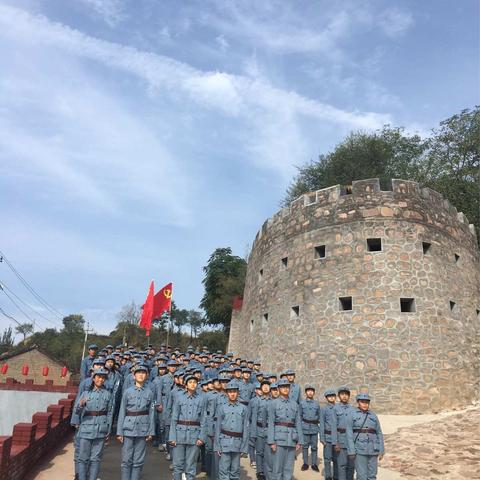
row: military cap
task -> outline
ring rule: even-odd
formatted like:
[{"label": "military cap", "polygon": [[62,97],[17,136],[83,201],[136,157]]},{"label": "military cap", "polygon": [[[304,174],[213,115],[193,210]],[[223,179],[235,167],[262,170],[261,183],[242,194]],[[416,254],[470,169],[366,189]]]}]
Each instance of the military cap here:
[{"label": "military cap", "polygon": [[113,349],[113,346],[110,344],[105,347],[107,349]]},{"label": "military cap", "polygon": [[251,359],[247,359],[247,363],[252,363],[253,365],[254,361],[254,360]]},{"label": "military cap", "polygon": [[227,382],[230,381],[230,377],[227,375],[223,373],[220,373],[219,377],[218,378],[220,382],[227,381]]},{"label": "military cap", "polygon": [[105,361],[111,360],[115,361],[115,357],[112,353],[112,355],[108,355],[105,359]]},{"label": "military cap", "polygon": [[264,378],[268,378],[267,377],[264,373],[259,371],[260,372],[256,372],[255,374],[258,378],[258,376],[263,376]]},{"label": "military cap", "polygon": [[122,344],[118,344],[115,348],[118,349],[120,349],[124,346]]},{"label": "military cap", "polygon": [[[261,384],[260,382],[256,382],[255,385],[254,389],[255,387],[255,389],[259,389],[261,388]],[[267,383],[269,382],[264,382]],[[262,383],[264,383],[263,381]]]},{"label": "military cap", "polygon": [[128,350],[124,352],[123,355],[124,357],[129,356],[131,356],[131,351]]},{"label": "military cap", "polygon": [[226,355],[226,357],[233,358],[234,355],[232,354],[234,353],[228,352]]},{"label": "military cap", "polygon": [[368,393],[360,393],[356,396],[356,400],[359,401],[361,400],[366,401],[370,401],[371,399]]},{"label": "military cap", "polygon": [[98,346],[95,344],[91,344],[88,346],[88,350],[98,350]]},{"label": "military cap", "polygon": [[167,366],[164,362],[163,364],[159,364],[157,367],[157,369],[167,369]]},{"label": "military cap", "polygon": [[198,380],[195,376],[191,375],[187,375],[184,380],[186,385],[190,380],[196,380],[194,381],[198,383]]},{"label": "military cap", "polygon": [[286,379],[282,379],[277,382],[278,386],[279,387],[286,386],[290,387],[290,382]]},{"label": "military cap", "polygon": [[305,391],[310,390],[314,390],[314,391],[316,390],[314,386],[308,384],[306,385],[305,385],[304,389]]},{"label": "military cap", "polygon": [[270,389],[278,389],[278,384],[277,382],[273,382],[270,386]]},{"label": "military cap", "polygon": [[270,384],[269,380],[265,378],[260,382],[259,381],[259,385],[268,384]]},{"label": "military cap", "polygon": [[239,387],[237,382],[230,381],[225,387],[226,390],[239,390]]},{"label": "military cap", "polygon": [[184,372],[180,370],[178,371],[177,371],[172,375],[175,377],[179,377],[184,375]]},{"label": "military cap", "polygon": [[324,393],[324,395],[325,397],[333,395],[337,395],[336,394],[335,390],[331,389],[327,389]]},{"label": "military cap", "polygon": [[93,377],[97,375],[108,376],[109,373],[108,370],[102,367],[93,371]]},{"label": "military cap", "polygon": [[341,392],[345,392],[350,393],[350,390],[348,386],[343,385],[338,388],[337,393],[340,394]]},{"label": "military cap", "polygon": [[257,360],[257,361],[254,362],[254,365],[256,365],[260,366],[261,364],[261,362]]},{"label": "military cap", "polygon": [[171,367],[176,366],[174,367],[178,366],[178,365],[177,361],[173,360],[169,360],[167,363],[167,366]]},{"label": "military cap", "polygon": [[104,366],[105,364],[105,359],[97,358],[92,362],[92,366],[95,365],[100,365]]},{"label": "military cap", "polygon": [[204,386],[208,385],[209,381],[208,383],[208,380],[201,380],[199,383],[200,386]]},{"label": "military cap", "polygon": [[249,368],[242,368],[242,373],[252,373],[252,370]]},{"label": "military cap", "polygon": [[221,350],[217,350],[216,353],[221,355],[222,353],[222,351]]},{"label": "military cap", "polygon": [[296,375],[294,370],[290,369],[288,369],[283,373],[286,375]]},{"label": "military cap", "polygon": [[212,382],[217,381],[219,380],[218,376],[215,375],[215,376],[210,377],[210,379]]},{"label": "military cap", "polygon": [[147,365],[141,364],[137,364],[133,369],[133,374],[138,373],[136,372],[144,371],[148,373],[149,370]]}]

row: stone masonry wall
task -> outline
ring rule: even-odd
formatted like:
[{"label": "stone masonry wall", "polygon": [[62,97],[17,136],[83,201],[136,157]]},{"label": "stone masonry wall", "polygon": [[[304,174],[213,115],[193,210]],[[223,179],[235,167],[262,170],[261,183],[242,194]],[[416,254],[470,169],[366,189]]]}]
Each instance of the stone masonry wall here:
[{"label": "stone masonry wall", "polygon": [[[232,321],[229,349],[245,356],[261,357],[264,370],[279,371],[291,366],[296,369],[299,383],[313,383],[321,394],[325,388],[348,384],[353,392],[370,391],[376,411],[393,413],[418,413],[468,405],[479,395],[479,366],[480,283],[479,256],[473,225],[438,193],[410,181],[392,180],[392,191],[381,191],[378,179],[354,181],[350,195],[335,186],[302,196],[265,223],[255,239],[249,259],[242,311],[236,311]],[[381,251],[368,251],[367,239],[379,239],[381,243]],[[340,297],[352,297],[352,310],[342,310]],[[401,299],[414,299],[413,305],[405,302],[404,307],[412,311],[401,312]]]}]

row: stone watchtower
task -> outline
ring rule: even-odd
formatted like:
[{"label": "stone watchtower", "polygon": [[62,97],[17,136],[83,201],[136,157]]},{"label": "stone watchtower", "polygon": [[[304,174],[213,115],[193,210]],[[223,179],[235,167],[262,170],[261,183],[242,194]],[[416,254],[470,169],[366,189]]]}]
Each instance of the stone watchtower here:
[{"label": "stone watchtower", "polygon": [[390,191],[381,191],[378,179],[355,181],[348,190],[335,186],[303,195],[265,222],[255,239],[249,259],[242,309],[233,312],[229,348],[241,355],[261,359],[265,371],[280,371],[288,367],[296,368],[299,384],[310,383],[316,386],[321,398],[324,388],[348,384],[353,392],[370,391],[377,411],[396,413],[420,413],[468,405],[479,395],[480,278],[478,246],[473,225],[438,193],[411,181],[392,180]]}]

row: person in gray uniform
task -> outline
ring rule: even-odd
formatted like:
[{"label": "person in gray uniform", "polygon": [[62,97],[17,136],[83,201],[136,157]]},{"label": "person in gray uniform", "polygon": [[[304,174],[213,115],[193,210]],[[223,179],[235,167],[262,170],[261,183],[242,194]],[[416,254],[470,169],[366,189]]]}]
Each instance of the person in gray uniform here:
[{"label": "person in gray uniform", "polygon": [[336,403],[335,410],[337,417],[337,445],[334,449],[334,457],[338,471],[338,480],[353,480],[354,472],[354,463],[353,459],[349,458],[347,452],[346,429],[347,418],[355,409],[349,404],[350,394],[350,389],[346,386],[342,386],[337,390],[339,402]]},{"label": "person in gray uniform", "polygon": [[290,384],[287,379],[283,379],[278,382],[278,387],[280,396],[269,404],[268,411],[268,421],[267,440],[272,452],[272,480],[291,480],[293,477],[293,473],[295,458],[295,452],[300,450],[304,442],[303,437],[300,413],[300,409],[298,403],[289,398]]},{"label": "person in gray uniform", "polygon": [[187,480],[193,480],[196,475],[196,465],[199,453],[199,447],[205,443],[207,430],[206,400],[206,396],[197,392],[198,381],[195,376],[191,375],[185,378],[185,384],[186,388],[185,393],[177,396],[173,404],[172,414],[169,435],[169,442],[172,446],[173,474],[174,480],[182,480],[182,474],[185,474]]},{"label": "person in gray uniform", "polygon": [[144,463],[146,450],[146,442],[152,439],[155,432],[155,410],[154,395],[152,391],[146,384],[148,376],[148,366],[139,364],[134,367],[133,373],[135,384],[126,389],[122,397],[117,425],[117,438],[123,445],[122,449],[121,476],[121,480],[139,480],[140,478]]},{"label": "person in gray uniform", "polygon": [[230,381],[226,386],[226,393],[229,401],[219,405],[216,414],[215,430],[214,449],[219,458],[218,480],[240,480],[240,457],[247,454],[249,435],[249,416],[248,407],[238,401],[239,395],[239,383]]},{"label": "person in gray uniform", "polygon": [[268,380],[264,379],[259,386],[259,394],[250,401],[250,437],[255,441],[256,467],[256,475],[258,480],[265,480],[268,467],[266,464],[269,458],[266,452],[268,447],[267,442],[267,428],[268,406],[270,399],[270,384]]},{"label": "person in gray uniform", "polygon": [[305,398],[301,400],[300,407],[302,422],[302,427],[304,442],[302,451],[303,457],[303,464],[301,468],[302,471],[308,470],[309,466],[308,457],[309,459],[309,447],[311,451],[311,462],[312,470],[319,472],[318,463],[318,438],[320,418],[321,412],[319,402],[314,398],[315,392],[315,388],[308,384],[305,388]]},{"label": "person in gray uniform", "polygon": [[378,460],[382,459],[385,453],[383,436],[381,426],[378,418],[376,414],[370,410],[370,396],[366,393],[359,393],[356,398],[358,406],[348,417],[346,427],[347,449],[348,455],[355,460],[355,468],[357,476],[357,480],[377,480]]},{"label": "person in gray uniform", "polygon": [[75,412],[78,417],[78,460],[78,480],[96,480],[98,476],[101,461],[105,444],[108,440],[112,424],[114,408],[114,403],[112,393],[105,388],[104,384],[109,372],[103,368],[99,368],[93,372],[93,382],[91,388],[82,392],[76,407]]},{"label": "person in gray uniform", "polygon": [[335,408],[336,392],[330,389],[323,392],[328,404],[321,408],[320,425],[320,440],[323,446],[324,474],[325,480],[332,480],[338,478],[336,465],[334,462],[333,450],[335,445],[337,445],[337,418]]}]

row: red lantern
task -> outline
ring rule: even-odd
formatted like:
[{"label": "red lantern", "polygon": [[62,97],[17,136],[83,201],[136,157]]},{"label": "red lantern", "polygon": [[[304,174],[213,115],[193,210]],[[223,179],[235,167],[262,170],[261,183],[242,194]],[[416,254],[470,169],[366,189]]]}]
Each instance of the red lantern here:
[{"label": "red lantern", "polygon": [[61,377],[63,378],[67,376],[68,370],[66,366],[64,366],[61,371]]},{"label": "red lantern", "polygon": [[29,371],[29,367],[28,364],[24,364],[24,366],[22,368],[22,375],[27,376]]},{"label": "red lantern", "polygon": [[8,364],[6,363],[2,365],[1,369],[1,373],[2,375],[6,375],[8,371]]},{"label": "red lantern", "polygon": [[48,376],[49,371],[49,367],[48,366],[44,366],[42,371],[42,375],[44,376]]}]

